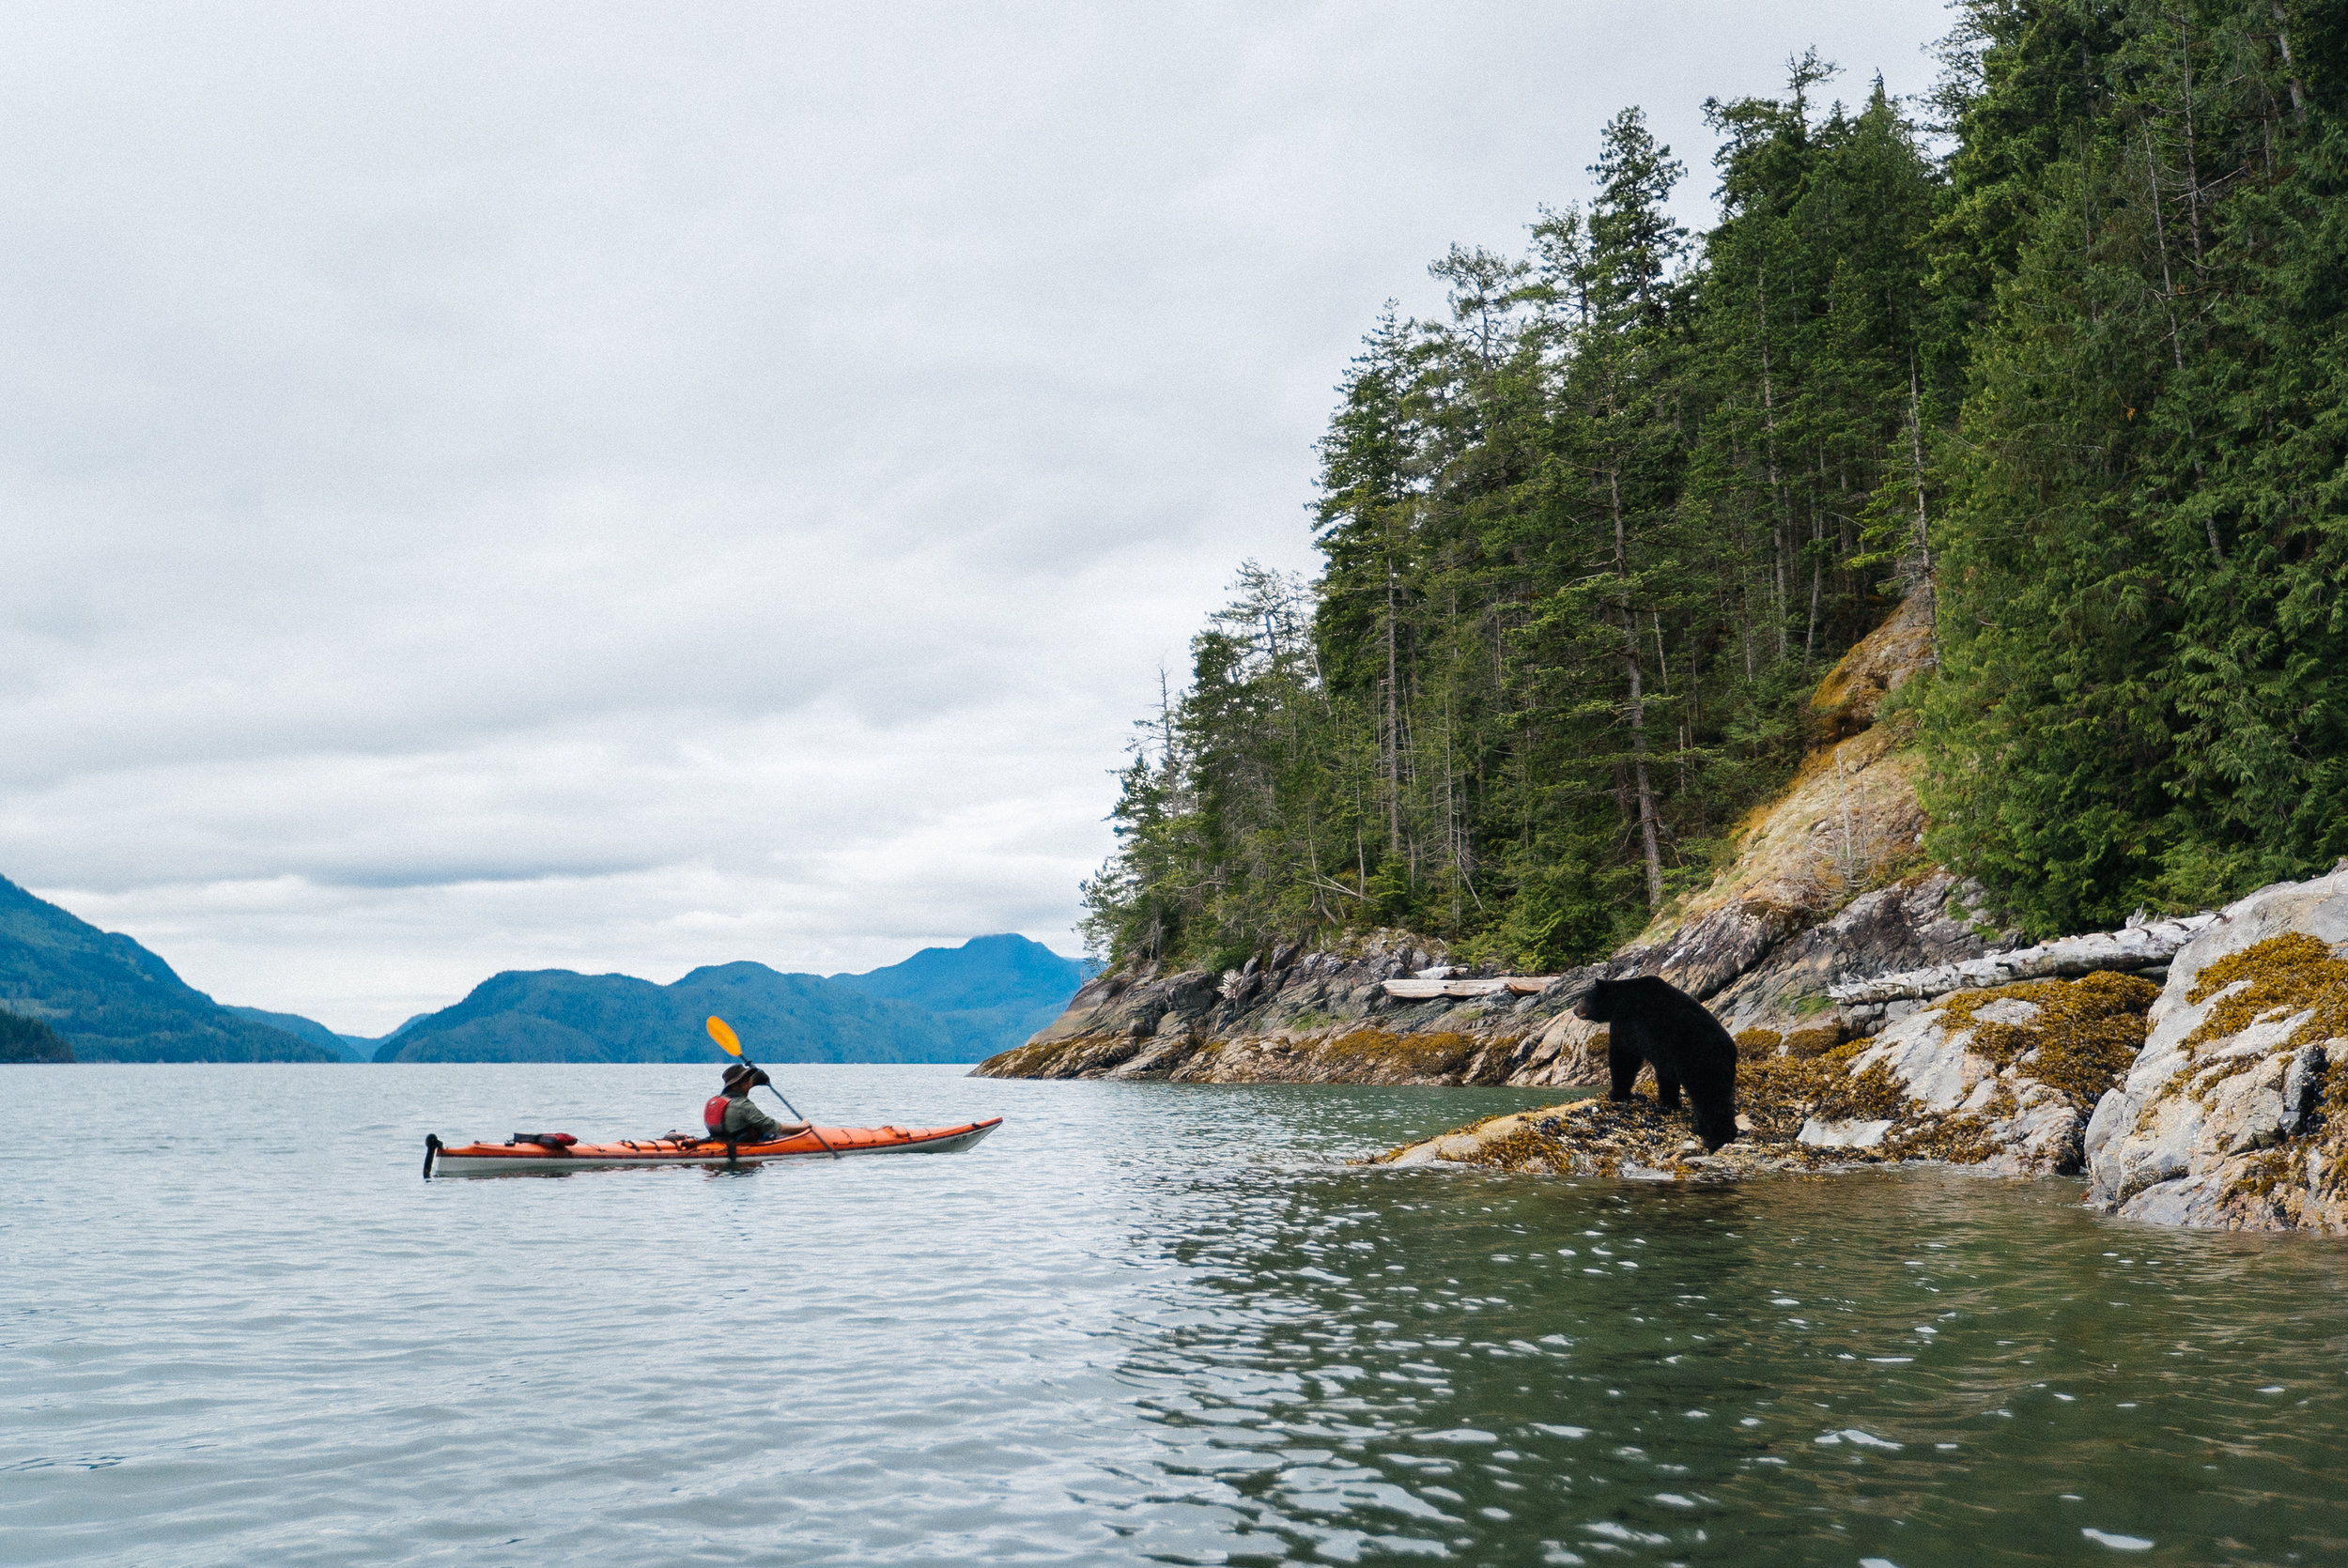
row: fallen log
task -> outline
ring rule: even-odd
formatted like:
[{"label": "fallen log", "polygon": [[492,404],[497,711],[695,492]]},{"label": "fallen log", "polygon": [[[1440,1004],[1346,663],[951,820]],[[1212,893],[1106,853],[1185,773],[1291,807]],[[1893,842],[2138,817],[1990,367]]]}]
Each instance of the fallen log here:
[{"label": "fallen log", "polygon": [[2190,938],[2218,918],[2215,912],[2127,927],[2120,931],[2088,933],[1954,963],[1830,985],[1829,999],[1841,1009],[1877,1008],[1893,1002],[1928,1000],[1965,990],[1996,988],[2032,979],[2069,978],[2104,971],[2131,973],[2165,967]]},{"label": "fallen log", "polygon": [[1441,998],[1469,999],[1505,992],[1520,995],[1538,994],[1557,977],[1553,976],[1500,976],[1482,978],[1418,978],[1392,979],[1382,982],[1387,994],[1398,999],[1415,1000]]}]

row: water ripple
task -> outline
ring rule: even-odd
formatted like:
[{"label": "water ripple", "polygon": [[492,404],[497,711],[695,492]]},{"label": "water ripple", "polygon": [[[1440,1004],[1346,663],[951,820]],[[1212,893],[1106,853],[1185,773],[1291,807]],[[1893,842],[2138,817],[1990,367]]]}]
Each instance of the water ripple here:
[{"label": "water ripple", "polygon": [[[1343,1165],[1341,1158],[1526,1100],[1506,1092],[998,1084],[921,1068],[793,1069],[793,1097],[842,1121],[1012,1119],[980,1150],[950,1158],[422,1183],[420,1137],[546,1123],[591,1134],[647,1132],[691,1115],[709,1074],[677,1068],[11,1068],[0,1253],[0,1530],[10,1564],[470,1564],[618,1558],[658,1563],[1456,1561],[1465,1563],[2009,1564],[2097,1560],[2257,1564],[2348,1560],[2347,1249],[2327,1241],[2164,1234],[2086,1216],[2068,1183],[2003,1184],[1931,1171],[1707,1188],[1501,1178]],[[173,1125],[147,1149],[107,1155],[83,1130],[95,1091],[156,1106]]]}]

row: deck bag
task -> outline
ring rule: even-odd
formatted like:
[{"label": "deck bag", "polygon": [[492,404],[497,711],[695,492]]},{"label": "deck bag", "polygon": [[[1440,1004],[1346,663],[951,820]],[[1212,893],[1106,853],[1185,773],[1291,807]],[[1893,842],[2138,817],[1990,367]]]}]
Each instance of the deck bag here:
[{"label": "deck bag", "polygon": [[537,1145],[551,1153],[563,1153],[579,1142],[577,1136],[566,1133],[524,1133],[517,1132],[509,1136],[508,1145]]}]

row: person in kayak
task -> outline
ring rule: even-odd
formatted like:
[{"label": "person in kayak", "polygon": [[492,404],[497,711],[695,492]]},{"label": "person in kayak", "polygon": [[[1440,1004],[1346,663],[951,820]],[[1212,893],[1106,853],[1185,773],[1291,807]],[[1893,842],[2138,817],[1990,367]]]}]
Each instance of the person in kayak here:
[{"label": "person in kayak", "polygon": [[764,1070],[736,1063],[726,1068],[721,1095],[711,1099],[704,1111],[705,1125],[711,1137],[741,1144],[778,1142],[807,1130],[806,1123],[780,1124],[774,1120],[749,1099],[751,1089],[760,1084],[771,1083]]}]

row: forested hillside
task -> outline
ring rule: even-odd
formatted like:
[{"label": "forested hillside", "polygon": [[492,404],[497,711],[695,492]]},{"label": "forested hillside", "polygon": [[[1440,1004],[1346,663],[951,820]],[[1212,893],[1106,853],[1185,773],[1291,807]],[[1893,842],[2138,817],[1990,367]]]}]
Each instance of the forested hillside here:
[{"label": "forested hillside", "polygon": [[[37,1021],[68,1043],[68,1060],[95,1061],[228,1062],[329,1062],[337,1055],[285,1031],[242,1018],[186,984],[162,959],[122,934],[104,932],[0,877],[0,1010]],[[28,1040],[19,1024],[9,1024],[21,1043]]]},{"label": "forested hillside", "polygon": [[783,974],[750,961],[702,967],[665,986],[622,975],[586,976],[568,971],[507,972],[491,977],[453,1007],[411,1020],[382,1040],[373,1058],[379,1062],[571,1061],[722,1063],[703,1029],[709,1015],[721,1015],[736,1027],[756,1059],[773,1062],[969,1062],[1015,1045],[1058,1014],[1084,977],[1086,968],[1014,933],[974,938],[958,948],[928,948],[899,963],[861,975]]},{"label": "forested hillside", "polygon": [[2348,524],[2343,524],[2344,15],[2294,0],[2134,5],[1967,0],[1930,103],[1833,100],[1831,66],[1800,57],[1780,96],[1708,103],[1721,222],[1700,237],[1675,226],[1665,202],[1687,171],[1631,108],[1608,122],[1583,203],[1541,209],[1521,255],[1456,247],[1431,269],[1450,292],[1445,320],[1379,319],[1349,371],[1321,452],[1315,582],[1242,566],[1235,600],[1195,638],[1192,680],[1143,723],[1116,810],[1120,847],[1087,890],[1091,941],[1116,957],[1225,967],[1271,944],[1391,924],[1450,939],[1474,957],[1546,967],[1602,953],[1720,868],[1738,817],[1784,783],[1813,743],[1807,698],[1823,669],[1908,593],[1936,594],[1935,670],[1899,694],[1925,759],[1926,854],[1985,885],[2002,914],[2036,934],[2114,921],[2138,906],[2199,907],[2348,853]]}]

